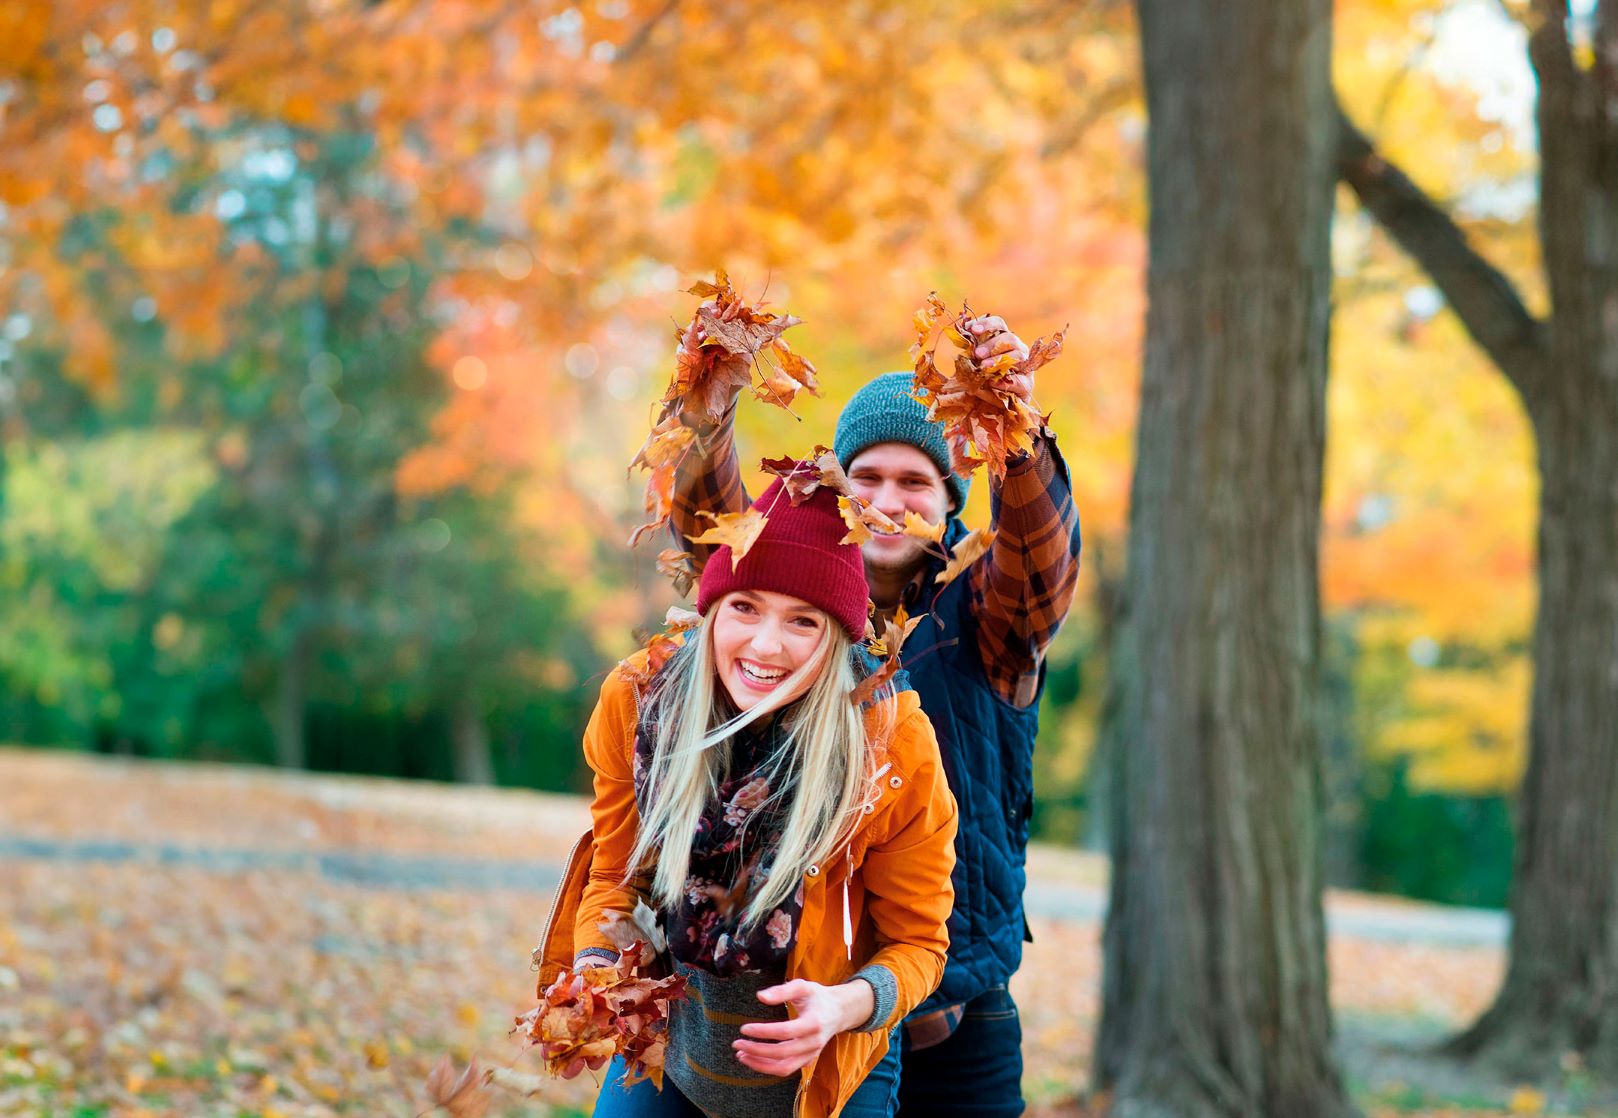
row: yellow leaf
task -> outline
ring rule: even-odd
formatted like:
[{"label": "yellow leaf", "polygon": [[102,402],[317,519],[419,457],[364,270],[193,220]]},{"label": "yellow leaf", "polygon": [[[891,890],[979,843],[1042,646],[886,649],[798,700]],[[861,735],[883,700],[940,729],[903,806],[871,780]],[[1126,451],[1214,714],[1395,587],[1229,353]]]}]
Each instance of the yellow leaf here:
[{"label": "yellow leaf", "polygon": [[903,531],[904,535],[941,543],[946,524],[943,520],[934,525],[912,510],[906,510],[904,520]]},{"label": "yellow leaf", "polygon": [[374,1069],[382,1069],[388,1066],[390,1058],[389,1049],[384,1042],[373,1040],[365,1044],[364,1049],[368,1065]]},{"label": "yellow leaf", "polygon": [[742,512],[715,514],[706,510],[699,510],[698,515],[714,521],[714,527],[708,529],[700,535],[687,537],[694,543],[731,547],[733,569],[738,565],[757,540],[767,522],[767,517],[754,506]]},{"label": "yellow leaf", "polygon": [[839,511],[848,530],[847,534],[838,542],[842,544],[862,545],[873,538],[873,534],[866,526],[852,500],[844,495],[837,498]]},{"label": "yellow leaf", "polygon": [[987,552],[994,539],[995,533],[993,529],[980,529],[970,533],[959,542],[952,551],[950,560],[936,578],[936,583],[941,586],[946,586],[957,577],[973,562]]},{"label": "yellow leaf", "polygon": [[461,1002],[457,1008],[457,1018],[464,1024],[468,1026],[474,1026],[479,1022],[480,1012],[477,1006],[470,1002]]}]

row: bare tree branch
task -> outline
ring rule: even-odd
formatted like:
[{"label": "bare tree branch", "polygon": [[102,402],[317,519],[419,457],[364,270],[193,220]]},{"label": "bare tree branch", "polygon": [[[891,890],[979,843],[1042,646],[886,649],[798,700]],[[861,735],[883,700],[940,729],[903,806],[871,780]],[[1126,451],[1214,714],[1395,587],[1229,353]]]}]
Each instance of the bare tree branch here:
[{"label": "bare tree branch", "polygon": [[635,56],[644,46],[655,28],[678,6],[679,0],[667,0],[663,7],[651,15],[618,50],[614,57],[615,63],[621,63]]},{"label": "bare tree branch", "polygon": [[1433,280],[1472,337],[1526,398],[1543,371],[1548,345],[1546,326],[1530,313],[1512,282],[1473,248],[1450,214],[1418,188],[1401,169],[1382,158],[1337,105],[1335,109],[1338,130],[1337,157],[1338,174],[1376,219]]}]

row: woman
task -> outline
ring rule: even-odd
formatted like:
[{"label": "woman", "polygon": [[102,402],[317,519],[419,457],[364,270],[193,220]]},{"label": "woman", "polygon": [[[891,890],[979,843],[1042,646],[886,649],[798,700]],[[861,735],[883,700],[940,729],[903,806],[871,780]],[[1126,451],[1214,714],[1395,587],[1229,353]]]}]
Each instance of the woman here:
[{"label": "woman", "polygon": [[622,1086],[622,1064],[611,1064],[595,1112],[598,1118],[638,1115],[885,1116],[894,1112],[898,1055],[889,1033],[939,982],[945,958],[956,814],[932,731],[914,693],[885,687],[861,706],[850,699],[870,661],[858,644],[866,625],[867,591],[859,547],[848,543],[834,494],[824,488],[793,506],[777,481],[756,502],[768,523],[739,564],[728,547],[717,548],[702,574],[697,603],[703,623],[648,681],[645,652],[620,665],[606,680],[584,744],[595,775],[592,835],[567,873],[544,945],[541,987],[562,967],[616,958],[600,926],[609,910],[628,912],[643,898],[661,915],[676,971],[688,978],[690,996],[672,1008],[664,1087]]}]

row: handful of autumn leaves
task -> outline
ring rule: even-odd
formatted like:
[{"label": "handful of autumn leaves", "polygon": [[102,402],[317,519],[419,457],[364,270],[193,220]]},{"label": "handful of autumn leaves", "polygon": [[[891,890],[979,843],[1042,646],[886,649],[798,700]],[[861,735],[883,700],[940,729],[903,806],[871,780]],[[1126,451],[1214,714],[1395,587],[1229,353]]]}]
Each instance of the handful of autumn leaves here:
[{"label": "handful of autumn leaves", "polygon": [[563,971],[543,993],[541,1003],[517,1019],[517,1028],[539,1052],[550,1075],[571,1079],[587,1069],[598,1070],[615,1056],[623,1056],[627,1065],[626,1086],[648,1078],[661,1088],[667,1036],[669,1002],[684,996],[685,979],[677,976],[655,979],[646,975],[652,952],[638,941],[625,948],[616,964]]},{"label": "handful of autumn leaves", "polygon": [[[573,1078],[585,1070],[598,1071],[616,1055],[626,1062],[625,1086],[649,1079],[661,1090],[670,1003],[685,996],[686,980],[679,976],[655,978],[656,952],[666,946],[649,908],[642,904],[633,917],[612,911],[601,928],[621,951],[616,964],[562,971],[541,994],[538,1006],[517,1018],[513,1031],[539,1050],[549,1077]],[[495,1086],[526,1097],[543,1093],[546,1079],[500,1066],[481,1072],[475,1059],[459,1075],[446,1055],[425,1084],[428,1101],[454,1118],[485,1118],[492,1099],[486,1086]]]},{"label": "handful of autumn leaves", "polygon": [[720,421],[737,391],[750,386],[758,399],[789,410],[799,391],[819,395],[814,365],[791,349],[782,334],[803,320],[747,303],[736,291],[722,269],[713,283],[698,282],[688,292],[706,299],[687,326],[677,329],[676,371],[661,401],[660,415],[630,468],[641,467],[649,472],[644,499],[649,521],[636,529],[630,539],[631,546],[666,523],[672,507],[673,485],[677,468],[696,443],[698,431],[684,422],[688,418],[713,424]]},{"label": "handful of autumn leaves", "polygon": [[[960,313],[952,315],[934,292],[912,318],[917,340],[909,350],[914,363],[914,390],[917,400],[929,406],[929,418],[943,422],[955,472],[965,478],[985,463],[995,478],[1004,478],[1008,456],[1031,451],[1035,434],[1044,433],[1046,419],[1015,390],[1013,378],[1033,373],[1061,353],[1066,329],[1031,344],[1026,358],[1014,351],[978,359],[972,354],[978,342],[970,336],[971,310],[963,304]],[[946,336],[960,351],[947,375],[935,361],[936,346]]]},{"label": "handful of autumn leaves", "polygon": [[645,940],[628,936],[643,934],[637,923],[618,913],[616,922],[602,927],[621,945],[617,963],[564,971],[542,992],[539,1005],[516,1019],[515,1033],[521,1031],[528,1042],[538,1048],[550,1075],[571,1079],[587,1069],[598,1070],[616,1055],[626,1062],[625,1086],[649,1079],[661,1089],[670,1003],[685,996],[686,980],[680,976],[654,977],[657,956]]}]

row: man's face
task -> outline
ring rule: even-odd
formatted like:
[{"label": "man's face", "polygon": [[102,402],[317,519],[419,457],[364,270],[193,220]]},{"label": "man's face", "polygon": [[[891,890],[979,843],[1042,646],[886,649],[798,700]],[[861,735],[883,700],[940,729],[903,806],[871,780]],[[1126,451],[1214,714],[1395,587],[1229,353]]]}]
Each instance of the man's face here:
[{"label": "man's face", "polygon": [[[918,448],[907,443],[889,442],[874,445],[861,452],[850,462],[847,473],[857,495],[901,525],[907,511],[916,513],[930,524],[941,523],[951,510],[951,499],[942,474],[930,458]],[[862,551],[868,567],[893,571],[913,568],[924,560],[926,542],[913,537],[898,535],[878,535],[864,545]]]}]

